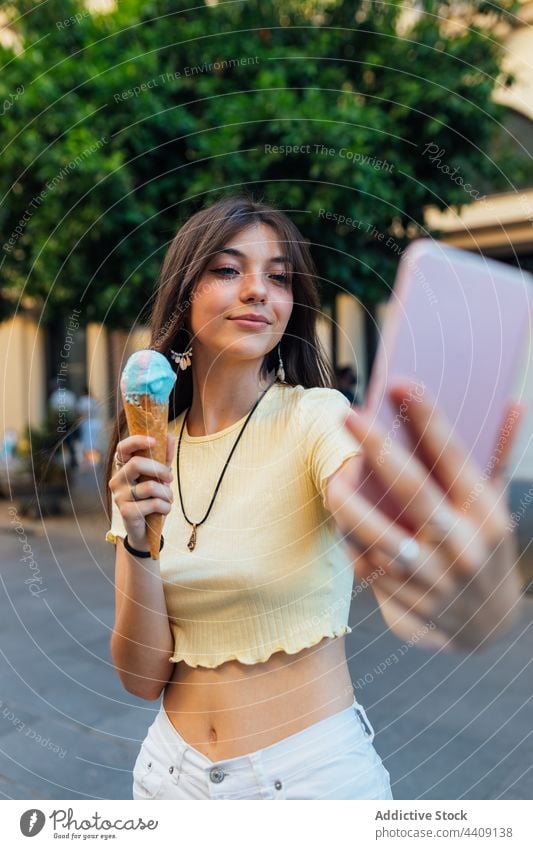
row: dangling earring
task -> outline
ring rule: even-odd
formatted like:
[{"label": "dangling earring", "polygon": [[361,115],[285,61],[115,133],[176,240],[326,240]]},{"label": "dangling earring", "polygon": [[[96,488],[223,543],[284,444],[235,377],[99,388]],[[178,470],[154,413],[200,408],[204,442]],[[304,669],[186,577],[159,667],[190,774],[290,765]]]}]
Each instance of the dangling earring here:
[{"label": "dangling earring", "polygon": [[188,349],[181,353],[176,352],[170,349],[170,356],[179,366],[180,370],[185,370],[191,366],[191,360],[193,352],[192,349],[192,345],[189,345]]},{"label": "dangling earring", "polygon": [[284,383],[285,381],[285,374],[283,362],[281,355],[280,345],[278,345],[278,356],[279,360],[277,369],[276,374],[277,379]]}]

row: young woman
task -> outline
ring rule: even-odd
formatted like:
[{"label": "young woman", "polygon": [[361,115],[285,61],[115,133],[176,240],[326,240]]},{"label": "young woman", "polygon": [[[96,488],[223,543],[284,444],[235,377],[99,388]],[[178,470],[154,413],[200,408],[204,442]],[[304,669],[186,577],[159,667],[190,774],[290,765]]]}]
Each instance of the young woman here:
[{"label": "young woman", "polygon": [[[138,455],[149,446],[148,438],[127,436],[122,417],[108,457],[113,522],[106,538],[116,544],[116,616],[111,645],[113,660],[125,689],[149,701],[164,697],[134,765],[133,796],[138,799],[392,799],[390,777],[373,745],[374,731],[362,705],[355,700],[344,645],[354,574],[371,584],[387,624],[401,639],[426,631],[417,645],[473,647],[507,627],[520,599],[501,481],[488,482],[466,511],[460,508],[480,476],[444,422],[424,403],[398,385],[395,403],[408,403],[408,420],[425,462],[396,445],[377,463],[383,433],[363,417],[352,414],[322,354],[316,328],[319,306],[316,273],[304,238],[284,214],[245,197],[229,197],[193,215],[177,233],[164,263],[152,317],[152,348],[180,362],[170,404],[167,466]],[[354,492],[353,475],[363,454],[403,502],[418,531],[412,538]],[[165,514],[164,543],[157,561],[147,551],[145,515]]]}]

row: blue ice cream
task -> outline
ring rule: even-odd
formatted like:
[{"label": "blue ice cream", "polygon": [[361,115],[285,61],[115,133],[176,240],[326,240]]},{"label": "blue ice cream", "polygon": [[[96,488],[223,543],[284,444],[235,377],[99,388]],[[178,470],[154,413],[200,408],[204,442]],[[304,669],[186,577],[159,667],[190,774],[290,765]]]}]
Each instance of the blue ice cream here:
[{"label": "blue ice cream", "polygon": [[176,380],[176,375],[166,357],[155,351],[149,349],[136,352],[130,356],[122,373],[120,384],[123,397],[129,404],[138,404],[141,395],[149,395],[154,404],[167,404],[170,393]]}]

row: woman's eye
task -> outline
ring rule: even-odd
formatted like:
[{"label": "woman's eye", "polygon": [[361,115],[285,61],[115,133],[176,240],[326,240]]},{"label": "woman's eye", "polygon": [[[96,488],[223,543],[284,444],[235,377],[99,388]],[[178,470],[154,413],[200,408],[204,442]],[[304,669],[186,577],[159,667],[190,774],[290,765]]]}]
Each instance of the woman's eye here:
[{"label": "woman's eye", "polygon": [[236,270],[230,267],[222,267],[213,270],[213,273],[218,274],[222,276],[229,276],[225,273],[227,272],[231,272],[238,273]]},{"label": "woman's eye", "polygon": [[[212,273],[219,275],[223,277],[234,276],[230,273],[238,274],[239,272],[235,269],[231,267],[221,267],[213,270],[212,269]],[[284,274],[277,275],[270,275],[279,282],[283,284],[288,283],[288,276]]]}]

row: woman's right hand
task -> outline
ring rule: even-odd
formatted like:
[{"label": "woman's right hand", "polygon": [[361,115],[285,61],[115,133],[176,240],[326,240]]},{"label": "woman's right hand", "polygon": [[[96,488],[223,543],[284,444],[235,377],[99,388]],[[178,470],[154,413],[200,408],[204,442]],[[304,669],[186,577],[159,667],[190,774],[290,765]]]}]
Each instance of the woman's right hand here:
[{"label": "woman's right hand", "polygon": [[156,441],[150,436],[129,436],[117,443],[116,455],[123,465],[115,470],[109,481],[109,486],[115,503],[119,509],[130,544],[135,548],[143,550],[147,548],[146,524],[146,516],[156,513],[167,515],[170,511],[173,499],[173,494],[169,484],[174,479],[170,468],[175,444],[175,437],[168,433],[166,464],[138,455],[136,452],[149,450]]}]

